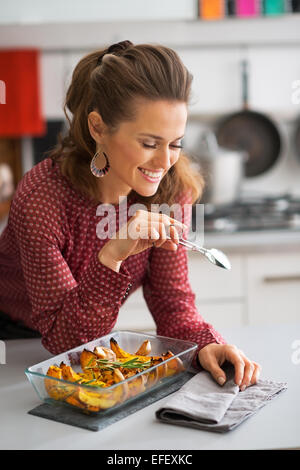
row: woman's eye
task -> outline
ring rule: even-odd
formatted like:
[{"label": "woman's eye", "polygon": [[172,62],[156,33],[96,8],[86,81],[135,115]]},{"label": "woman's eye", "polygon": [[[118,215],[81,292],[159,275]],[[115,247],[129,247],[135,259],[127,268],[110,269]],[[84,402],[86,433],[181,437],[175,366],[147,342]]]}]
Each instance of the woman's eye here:
[{"label": "woman's eye", "polygon": [[[146,148],[150,148],[155,149],[156,147],[156,145],[151,145],[143,143],[143,146]],[[171,145],[169,146],[173,148],[180,149],[184,147],[181,145]]]},{"label": "woman's eye", "polygon": [[143,146],[146,148],[150,148],[154,149],[157,147],[155,145],[151,145],[143,143]]}]

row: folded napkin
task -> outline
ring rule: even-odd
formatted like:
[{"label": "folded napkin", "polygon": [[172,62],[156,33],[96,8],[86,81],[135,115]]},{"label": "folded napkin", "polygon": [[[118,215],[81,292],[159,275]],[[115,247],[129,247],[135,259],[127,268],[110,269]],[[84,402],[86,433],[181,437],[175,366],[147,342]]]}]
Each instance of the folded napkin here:
[{"label": "folded napkin", "polygon": [[287,389],[287,384],[283,382],[274,382],[270,380],[259,380],[256,384],[246,388],[243,392],[239,391],[239,387],[234,383],[234,367],[230,365],[223,368],[226,374],[227,380],[222,387],[215,382],[210,373],[206,371],[202,371],[196,375],[182,386],[180,390],[178,391],[167,400],[163,407],[156,411],[156,416],[158,420],[171,424],[193,427],[198,429],[222,433],[232,430],[240,424],[246,419],[253,415],[261,408],[282,392]]}]

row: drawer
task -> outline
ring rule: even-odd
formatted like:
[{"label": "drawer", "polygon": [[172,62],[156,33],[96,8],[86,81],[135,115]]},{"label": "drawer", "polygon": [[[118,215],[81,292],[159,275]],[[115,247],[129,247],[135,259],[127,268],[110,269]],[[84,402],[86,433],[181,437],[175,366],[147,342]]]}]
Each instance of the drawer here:
[{"label": "drawer", "polygon": [[130,295],[120,309],[117,322],[113,330],[119,330],[117,329],[126,330],[134,330],[141,331],[156,330],[156,326],[152,316],[148,308],[143,296],[142,288],[140,287],[134,292]]},{"label": "drawer", "polygon": [[245,302],[225,302],[227,301],[209,303],[197,301],[196,305],[199,312],[206,322],[209,323],[222,335],[222,328],[241,326],[245,325],[246,323],[245,306],[246,308]]},{"label": "drawer", "polygon": [[274,323],[291,322],[299,321],[300,317],[300,253],[283,253],[273,254],[267,254],[253,255],[248,257],[247,265],[248,281],[248,315],[250,324]]},{"label": "drawer", "polygon": [[232,266],[232,270],[226,270],[215,266],[198,253],[188,251],[189,269],[189,277],[191,286],[196,296],[196,299],[203,301],[217,299],[234,299],[243,298],[245,294],[245,275],[244,258],[239,255],[231,255],[229,258]]},{"label": "drawer", "polygon": [[130,305],[137,306],[135,305],[141,306],[145,306],[146,304],[145,300],[143,296],[143,292],[142,287],[140,287],[137,289],[129,295],[124,304],[124,306]]},{"label": "drawer", "polygon": [[138,307],[123,305],[120,310],[117,322],[113,330],[128,330],[141,331],[156,330],[156,326],[152,316],[146,305]]}]

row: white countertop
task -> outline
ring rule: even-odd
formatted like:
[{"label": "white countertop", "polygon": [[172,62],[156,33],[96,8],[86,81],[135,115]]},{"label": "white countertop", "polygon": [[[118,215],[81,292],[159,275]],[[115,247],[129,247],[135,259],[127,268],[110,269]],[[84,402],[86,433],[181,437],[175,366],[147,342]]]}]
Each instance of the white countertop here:
[{"label": "white countertop", "polygon": [[288,324],[253,327],[244,327],[233,329],[225,329],[221,332],[228,342],[238,345],[249,357],[263,365],[262,378],[288,382],[288,390],[268,404],[255,415],[247,420],[234,430],[225,434],[220,434],[160,423],[155,419],[155,412],[167,398],[153,404],[98,432],[94,432],[55,422],[26,413],[40,403],[38,398],[24,373],[26,367],[42,361],[52,356],[41,345],[39,339],[14,340],[6,341],[6,364],[0,365],[0,449],[97,449],[114,450],[163,449],[177,450],[192,449],[267,449],[300,448],[300,365],[292,362],[292,345],[295,340],[300,340],[300,324],[286,325]]},{"label": "white countertop", "polygon": [[212,247],[220,249],[225,248],[228,252],[245,253],[249,253],[273,251],[277,249],[283,250],[288,252],[291,251],[300,250],[300,230],[262,230],[258,231],[236,232],[228,233],[224,232],[216,233],[208,232],[204,234],[204,246],[213,248]]}]

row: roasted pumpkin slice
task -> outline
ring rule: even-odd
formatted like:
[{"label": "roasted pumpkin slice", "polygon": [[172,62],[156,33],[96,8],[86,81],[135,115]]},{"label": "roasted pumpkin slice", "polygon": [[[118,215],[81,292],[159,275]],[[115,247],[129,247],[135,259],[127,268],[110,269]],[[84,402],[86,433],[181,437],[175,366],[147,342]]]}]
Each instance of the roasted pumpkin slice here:
[{"label": "roasted pumpkin slice", "polygon": [[77,396],[81,403],[89,407],[96,408],[100,410],[109,408],[114,406],[120,399],[122,395],[121,389],[118,386],[117,389],[119,388],[119,391],[115,393],[111,392],[104,393],[93,391],[91,391],[80,388],[78,392]]},{"label": "roasted pumpkin slice", "polygon": [[117,359],[122,359],[120,358],[129,359],[135,357],[135,355],[133,355],[127,352],[122,349],[114,338],[111,338],[110,341],[110,346],[112,350],[116,355]]},{"label": "roasted pumpkin slice", "polygon": [[145,356],[150,354],[151,350],[151,344],[149,340],[145,340],[135,354],[138,355]]},{"label": "roasted pumpkin slice", "polygon": [[76,373],[72,368],[73,367],[69,366],[62,362],[60,365],[60,368],[62,372],[62,378],[67,381],[80,383],[83,379],[81,374]]},{"label": "roasted pumpkin slice", "polygon": [[77,397],[73,394],[69,396],[64,400],[71,405],[82,409],[86,408],[86,406],[85,404],[80,402]]},{"label": "roasted pumpkin slice", "polygon": [[[174,359],[167,362],[166,365],[167,367],[166,376],[170,376],[178,373],[186,369],[185,368],[183,364],[183,363],[180,358],[174,358]],[[175,356],[174,355],[171,351],[168,351],[167,353],[163,355],[164,359],[165,360]]]},{"label": "roasted pumpkin slice", "polygon": [[96,362],[98,358],[97,357],[94,353],[86,349],[84,349],[81,354],[80,357],[80,363],[83,371],[84,370],[87,368],[97,368],[97,362]]},{"label": "roasted pumpkin slice", "polygon": [[151,388],[153,386],[158,382],[159,378],[159,373],[157,368],[153,370],[145,374],[145,375],[147,378],[146,386],[147,388]]},{"label": "roasted pumpkin slice", "polygon": [[142,362],[146,362],[150,361],[152,357],[150,356],[141,355],[133,354],[127,352],[122,349],[114,338],[111,338],[110,341],[111,348],[114,352],[116,355],[117,359],[119,362],[123,362],[127,361],[131,359],[137,359],[141,361]]},{"label": "roasted pumpkin slice", "polygon": [[137,395],[145,391],[146,389],[146,376],[145,378],[144,374],[133,379],[128,382],[129,390],[129,396],[132,397]]},{"label": "roasted pumpkin slice", "polygon": [[[70,395],[74,391],[74,387],[70,385],[63,383],[60,384],[58,381],[50,379],[44,379],[45,388],[47,392],[50,397],[56,400],[63,400]],[[47,375],[54,378],[62,380],[63,379],[62,372],[61,368],[57,366],[53,365],[48,368]]]}]

